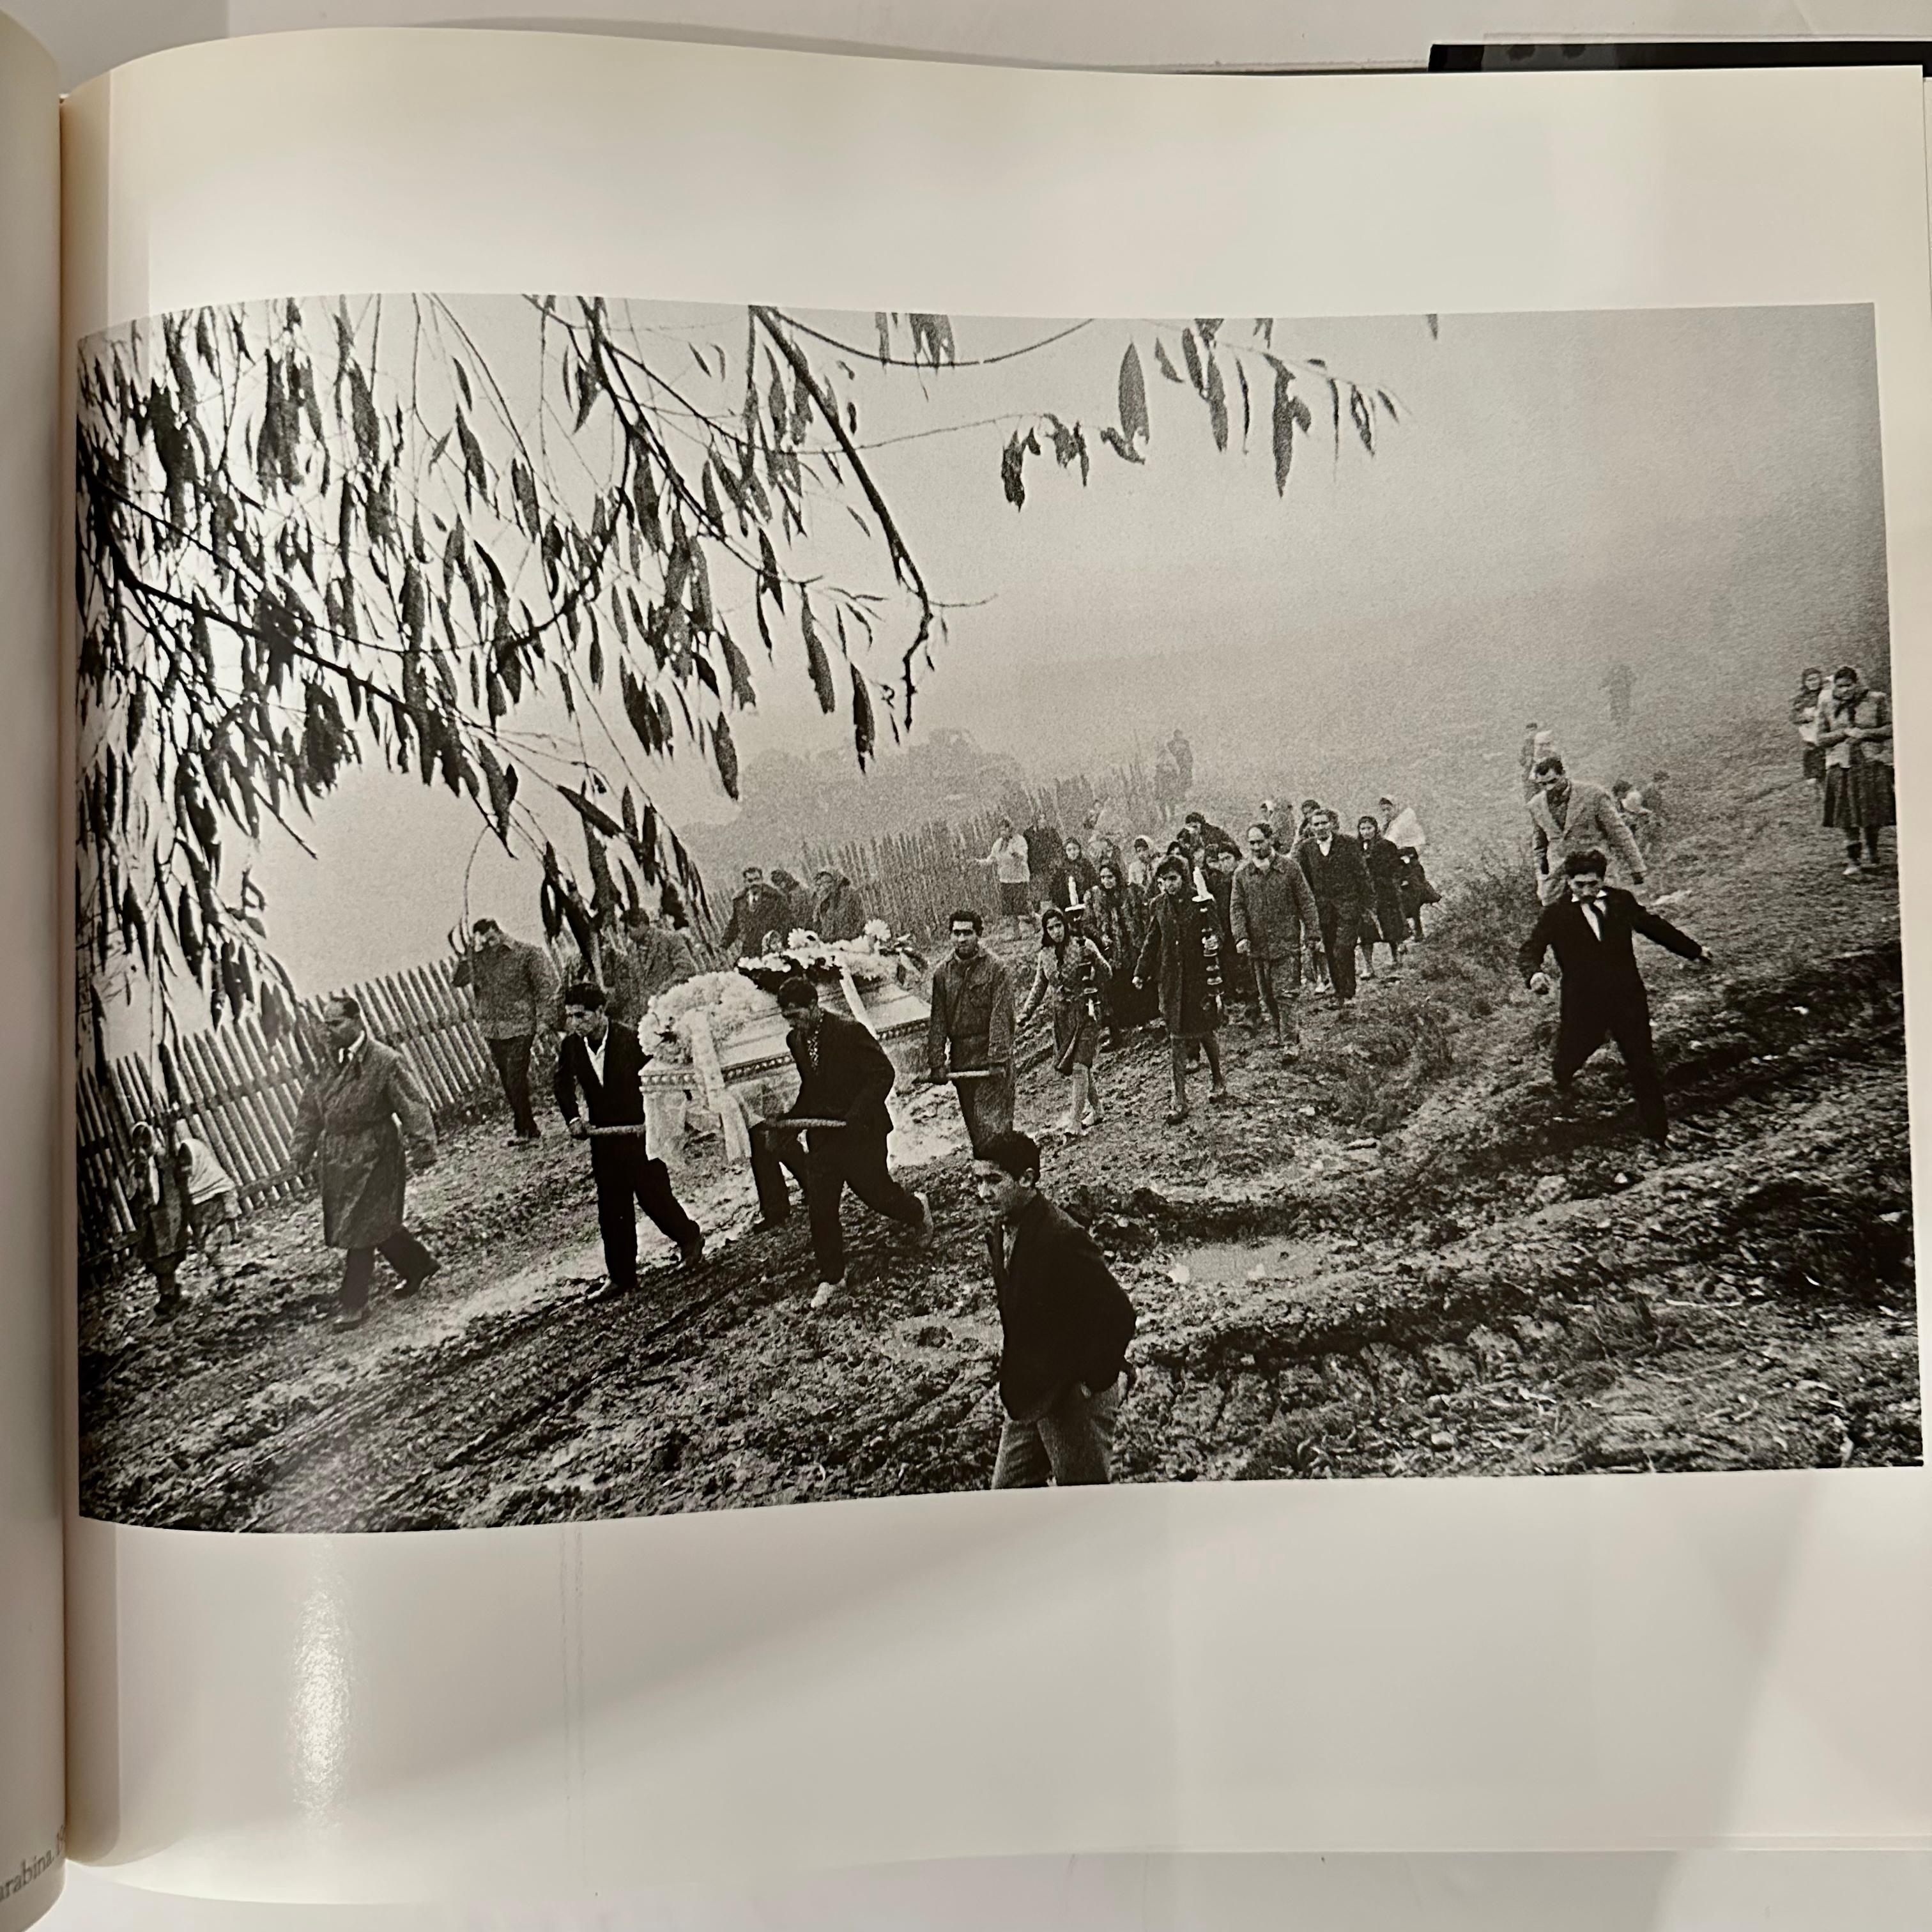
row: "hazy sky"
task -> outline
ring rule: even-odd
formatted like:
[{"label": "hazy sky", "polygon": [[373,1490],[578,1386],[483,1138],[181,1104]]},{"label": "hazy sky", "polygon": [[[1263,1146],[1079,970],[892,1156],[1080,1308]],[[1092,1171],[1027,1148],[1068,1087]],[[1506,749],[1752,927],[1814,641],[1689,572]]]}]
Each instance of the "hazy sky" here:
[{"label": "hazy sky", "polygon": [[[934,595],[956,608],[918,714],[920,727],[958,726],[1045,773],[1130,755],[1155,722],[1127,670],[1114,690],[1090,673],[1094,661],[1186,658],[1172,700],[1211,781],[1218,718],[1246,742],[1276,730],[1290,748],[1346,735],[1347,680],[1399,677],[1418,698],[1452,704],[1460,686],[1520,678],[1526,698],[1620,654],[1741,702],[1781,694],[1800,663],[1848,648],[1883,568],[1874,346],[1868,310],[1822,308],[1443,317],[1436,340],[1420,317],[1277,323],[1274,346],[1394,398],[1402,421],[1383,427],[1371,462],[1348,427],[1335,460],[1324,388],[1304,384],[1317,424],[1279,500],[1268,445],[1268,378],[1244,322],[1223,326],[1255,385],[1252,448],[1216,453],[1199,399],[1156,373],[1150,325],[1096,321],[1054,346],[991,366],[922,372],[854,367],[862,442]],[[479,826],[467,803],[382,772],[364,771],[322,806],[309,832],[317,861],[281,842],[262,855],[274,940],[305,990],[388,970],[435,952],[463,909],[463,877]],[[782,661],[762,676],[760,710],[734,723],[745,763],[766,746],[850,748],[849,722],[818,717],[801,665]],[[998,458],[1010,426],[1046,409],[1090,426],[1091,483],[1032,459],[1023,512],[1002,498]],[[535,415],[532,311],[520,298],[467,297],[452,302],[518,410]],[[470,909],[533,931],[537,873],[485,841],[470,877]],[[1130,336],[1144,356],[1153,424],[1144,466],[1123,464],[1092,433],[1114,419],[1117,370]],[[656,346],[698,380],[682,336],[738,349],[744,312],[631,307]],[[688,753],[652,782],[673,818],[697,824],[732,812],[710,772]],[[953,318],[960,357],[990,356],[1052,334],[1057,324]],[[860,346],[876,340],[871,316],[811,316],[813,325]],[[793,558],[845,568],[860,553],[830,533]],[[576,851],[568,813],[555,812],[559,849]],[[1177,326],[1160,330],[1179,362]]]}]

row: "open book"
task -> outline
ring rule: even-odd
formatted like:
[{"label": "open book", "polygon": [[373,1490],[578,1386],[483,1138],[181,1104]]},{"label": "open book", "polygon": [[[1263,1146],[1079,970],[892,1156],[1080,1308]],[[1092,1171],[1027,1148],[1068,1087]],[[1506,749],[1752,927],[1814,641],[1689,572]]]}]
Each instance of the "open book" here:
[{"label": "open book", "polygon": [[67,1852],[206,1896],[533,1895],[752,1864],[1092,1849],[1551,1849],[1924,1841],[1931,1579],[1906,1028],[1919,843],[1932,566],[1932,317],[1922,86],[1910,70],[1290,80],[1035,73],[512,34],[298,35],[157,56],[56,100],[46,64],[11,29],[0,45],[8,964],[0,1412],[0,1929],[44,1909]]}]

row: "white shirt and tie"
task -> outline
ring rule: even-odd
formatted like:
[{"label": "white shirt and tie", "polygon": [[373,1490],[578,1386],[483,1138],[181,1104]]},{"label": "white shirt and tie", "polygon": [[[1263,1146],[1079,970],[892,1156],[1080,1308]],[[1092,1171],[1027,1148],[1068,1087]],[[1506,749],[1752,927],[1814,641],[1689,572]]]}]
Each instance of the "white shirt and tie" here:
[{"label": "white shirt and tie", "polygon": [[1600,899],[1577,902],[1594,938],[1600,942],[1604,938],[1603,903]]}]

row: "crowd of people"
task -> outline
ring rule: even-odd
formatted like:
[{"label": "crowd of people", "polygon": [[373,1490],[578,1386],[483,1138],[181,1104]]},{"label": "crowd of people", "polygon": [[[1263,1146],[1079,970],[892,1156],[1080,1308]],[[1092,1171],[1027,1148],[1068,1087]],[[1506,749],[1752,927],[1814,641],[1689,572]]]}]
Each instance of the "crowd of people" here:
[{"label": "crowd of people", "polygon": [[1054,1062],[1072,1088],[1065,1132],[1082,1134],[1102,1118],[1094,1063],[1104,1047],[1119,1047],[1142,1025],[1163,1028],[1172,1046],[1172,1124],[1187,1118],[1187,1069],[1205,1059],[1212,1105],[1228,1097],[1216,1034],[1234,1009],[1269,1030],[1285,1060],[1298,1054],[1298,1005],[1305,991],[1332,995],[1343,1018],[1350,1014],[1360,976],[1377,976],[1377,948],[1386,951],[1383,973],[1397,970],[1408,948],[1423,938],[1425,908],[1439,899],[1421,857],[1426,838],[1414,814],[1385,796],[1348,831],[1338,814],[1310,797],[1291,813],[1266,799],[1240,841],[1199,810],[1190,811],[1166,841],[1109,830],[1108,802],[1092,807],[1078,835],[1047,840],[1003,818],[982,866],[992,871],[1005,941],[1036,947],[1020,1025],[1043,1013],[1052,1021]]},{"label": "crowd of people", "polygon": [[[986,857],[1012,961],[988,945],[981,911],[961,907],[932,980],[923,1076],[956,1095],[987,1225],[987,1262],[1004,1328],[996,1486],[1106,1481],[1135,1321],[1132,1305],[1089,1235],[1042,1193],[1040,1142],[1015,1126],[1016,1078],[1025,1034],[1047,1022],[1052,1066],[1069,1083],[1064,1135],[1084,1136],[1105,1119],[1099,1066],[1150,1027],[1169,1045],[1169,1124],[1186,1119],[1190,1072],[1204,1061],[1210,1106],[1230,1097],[1219,1034],[1237,1009],[1287,1062],[1298,1057],[1301,1002],[1318,992],[1346,1023],[1361,978],[1397,970],[1434,902],[1417,814],[1385,796],[1354,824],[1311,797],[1291,813],[1264,800],[1240,840],[1195,809],[1166,840],[1120,832],[1096,804],[1076,836],[1022,833],[1004,820]],[[553,1099],[572,1136],[589,1141],[610,1297],[637,1290],[638,1207],[694,1268],[706,1244],[646,1143],[638,1020],[656,994],[701,970],[700,944],[676,913],[636,910],[605,940],[596,974],[561,989],[548,952],[478,919],[457,965],[502,1082],[517,1145],[538,1136],[529,1084],[532,1036],[561,1013]],[[1530,722],[1518,760],[1534,859],[1518,970],[1532,994],[1561,998],[1550,1071],[1563,1106],[1582,1066],[1606,1040],[1619,1048],[1644,1132],[1662,1145],[1670,1126],[1636,938],[1706,967],[1709,951],[1636,897],[1670,827],[1669,774],[1604,785],[1571,772],[1551,732]],[[931,1203],[892,1172],[892,1060],[861,1020],[822,1008],[813,982],[794,976],[777,993],[799,1086],[791,1106],[750,1130],[758,1233],[787,1225],[795,1186],[805,1202],[820,1310],[838,1301],[847,1281],[842,1204],[850,1192],[925,1250],[936,1238]],[[371,1036],[356,1000],[338,994],[323,1010],[327,1046],[298,1113],[292,1162],[318,1184],[326,1242],[345,1256],[336,1321],[352,1327],[364,1319],[379,1256],[412,1294],[439,1264],[404,1222],[406,1180],[436,1158],[431,1109],[405,1058]],[[1894,823],[1888,702],[1846,666],[1829,680],[1808,669],[1791,707],[1803,764],[1854,878],[1880,862],[1880,833]],[[179,1306],[178,1268],[195,1246],[219,1258],[236,1216],[235,1189],[212,1150],[172,1120],[135,1130],[142,1248],[165,1316]],[[746,867],[718,950],[728,958],[776,951],[800,927],[838,939],[864,927],[859,892],[829,868],[808,888],[788,872]],[[1627,718],[1630,681],[1621,665],[1607,680],[1615,710]]]}]

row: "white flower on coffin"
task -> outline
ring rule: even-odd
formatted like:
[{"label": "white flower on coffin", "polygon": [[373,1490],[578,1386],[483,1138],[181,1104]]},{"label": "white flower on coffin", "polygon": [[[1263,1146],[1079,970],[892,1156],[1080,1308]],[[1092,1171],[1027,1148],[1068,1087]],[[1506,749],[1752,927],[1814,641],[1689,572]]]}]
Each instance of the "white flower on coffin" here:
[{"label": "white flower on coffin", "polygon": [[863,938],[871,943],[874,951],[882,950],[889,946],[892,937],[890,926],[882,919],[875,918],[866,922],[863,930]]}]

